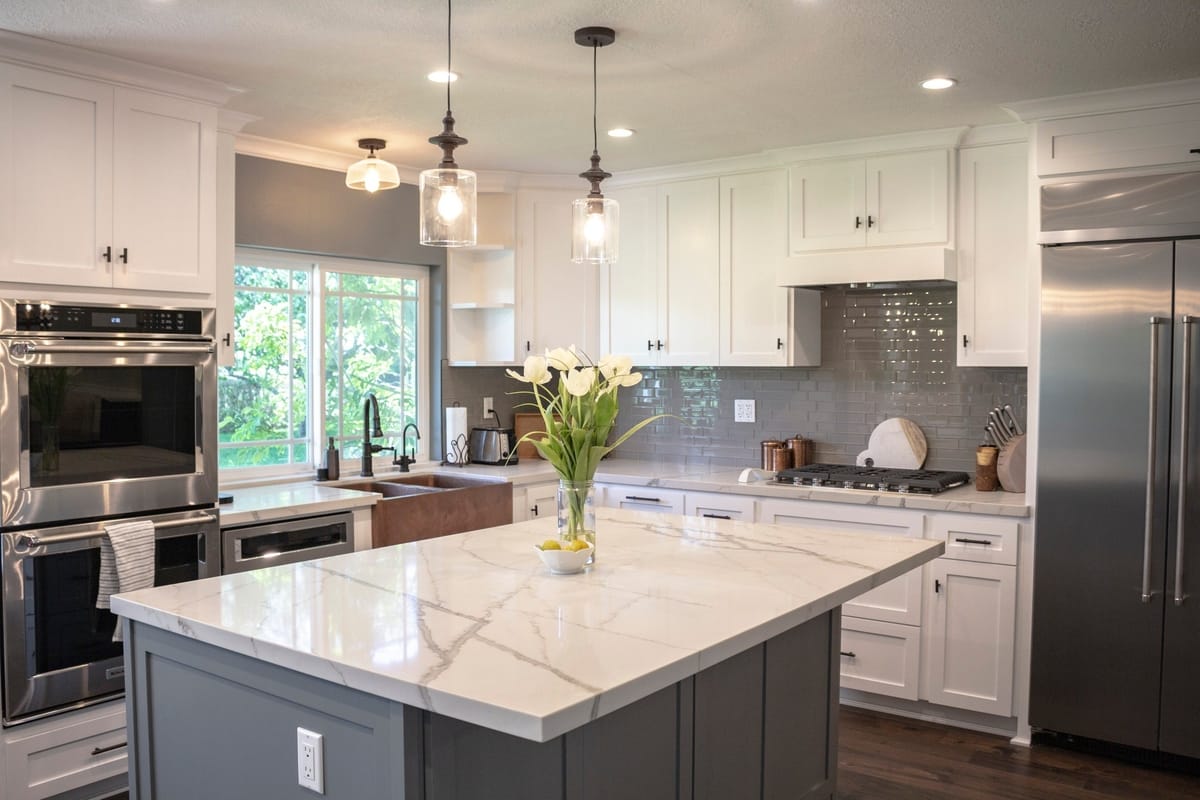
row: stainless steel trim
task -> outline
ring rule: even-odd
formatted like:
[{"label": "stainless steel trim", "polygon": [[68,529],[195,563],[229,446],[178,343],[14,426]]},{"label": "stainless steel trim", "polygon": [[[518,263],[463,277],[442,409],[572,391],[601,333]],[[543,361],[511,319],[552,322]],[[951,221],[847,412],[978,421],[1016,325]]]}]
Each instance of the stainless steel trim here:
[{"label": "stainless steel trim", "polygon": [[[42,538],[34,533],[16,533],[17,542],[27,547],[45,546],[87,539],[103,534],[105,528],[101,526],[91,530],[63,534]],[[155,523],[156,530],[176,528],[217,521],[217,517],[211,514],[206,513],[185,519],[178,519]]]},{"label": "stainless steel trim", "polygon": [[1135,226],[1069,230],[1043,231],[1039,233],[1037,241],[1040,245],[1055,245],[1134,240],[1182,238],[1200,235],[1200,223],[1178,223],[1176,224]]},{"label": "stainless steel trim", "polygon": [[[346,511],[299,519],[291,519],[227,528],[221,531],[222,574],[244,572],[274,565],[294,563],[353,552],[354,546],[354,530],[353,513]],[[331,544],[308,544],[300,548],[270,555],[242,557],[242,543],[263,536],[291,532],[302,533],[307,529],[331,526],[341,525],[344,536],[341,540]]]},{"label": "stainless steel trim", "polygon": [[14,341],[11,347],[12,355],[22,357],[39,352],[123,355],[133,353],[172,353],[201,354],[216,352],[213,342],[179,343],[164,343],[133,341],[126,343],[116,343],[106,340],[56,340]]},{"label": "stainless steel trim", "polygon": [[1151,583],[1152,540],[1154,531],[1154,503],[1155,467],[1157,459],[1157,445],[1159,390],[1159,358],[1160,324],[1166,320],[1162,317],[1151,316],[1149,322],[1151,330],[1149,390],[1149,414],[1147,458],[1143,560],[1141,602],[1145,604],[1152,600]]},{"label": "stainless steel trim", "polygon": [[[211,340],[216,338],[215,309],[190,306],[150,306],[119,303],[113,304],[106,304],[45,301],[57,306],[91,306],[105,308],[116,306],[134,311],[142,310],[157,311],[199,311],[201,315],[200,335],[160,332],[132,331],[115,330],[107,331],[102,335],[104,339],[167,340]],[[17,327],[17,306],[31,303],[40,305],[41,301],[26,299],[21,300],[11,299],[0,299],[0,335],[17,336],[25,338],[64,338],[64,333],[60,331],[20,331]],[[87,334],[66,334],[70,336],[79,336]]]},{"label": "stainless steel trim", "polygon": [[1185,538],[1186,528],[1186,490],[1189,473],[1189,441],[1192,357],[1191,352],[1191,326],[1195,324],[1197,318],[1186,314],[1181,316],[1182,334],[1181,421],[1180,428],[1179,465],[1177,507],[1174,604],[1181,607],[1185,600],[1183,590]]}]

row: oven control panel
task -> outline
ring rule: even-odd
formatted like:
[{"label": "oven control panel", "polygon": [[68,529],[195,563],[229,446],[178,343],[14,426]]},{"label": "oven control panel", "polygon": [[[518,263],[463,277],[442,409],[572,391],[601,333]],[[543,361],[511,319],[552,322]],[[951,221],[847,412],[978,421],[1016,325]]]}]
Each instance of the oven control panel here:
[{"label": "oven control panel", "polygon": [[198,310],[64,305],[18,302],[16,306],[17,331],[109,334],[116,333],[202,335],[202,312]]}]

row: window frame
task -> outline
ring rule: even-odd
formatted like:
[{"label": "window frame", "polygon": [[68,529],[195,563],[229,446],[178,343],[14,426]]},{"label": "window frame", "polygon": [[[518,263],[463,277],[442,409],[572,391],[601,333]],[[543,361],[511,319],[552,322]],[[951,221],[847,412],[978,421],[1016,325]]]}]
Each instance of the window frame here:
[{"label": "window frame", "polygon": [[[360,259],[317,256],[303,253],[238,246],[235,250],[234,265],[308,271],[309,275],[308,302],[309,325],[306,357],[309,364],[307,394],[309,463],[292,462],[275,465],[219,468],[226,478],[233,476],[239,481],[297,474],[301,470],[311,471],[323,463],[328,438],[325,432],[326,409],[325,386],[326,363],[324,341],[327,273],[345,273],[415,280],[417,284],[417,387],[416,410],[418,424],[433,425],[430,417],[432,382],[430,363],[432,328],[430,290],[430,270],[429,266]],[[424,433],[421,439],[415,440],[417,460],[428,461],[429,437]],[[372,458],[373,471],[392,467],[389,452]],[[357,457],[342,463],[342,474],[346,477],[359,472]],[[388,438],[388,445],[403,446],[398,439]],[[239,289],[235,283],[231,300]],[[218,443],[219,453],[223,443]]]}]

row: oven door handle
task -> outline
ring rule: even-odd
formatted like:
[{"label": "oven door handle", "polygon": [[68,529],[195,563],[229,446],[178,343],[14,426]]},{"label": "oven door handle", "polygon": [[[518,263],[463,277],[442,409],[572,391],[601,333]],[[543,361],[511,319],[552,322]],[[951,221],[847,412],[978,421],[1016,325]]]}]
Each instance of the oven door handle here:
[{"label": "oven door handle", "polygon": [[181,343],[167,343],[161,344],[145,342],[115,344],[103,342],[28,342],[20,341],[12,344],[10,351],[14,356],[24,356],[42,352],[94,354],[132,354],[165,353],[210,354],[216,351],[212,342]]},{"label": "oven door handle", "polygon": [[[30,548],[46,545],[54,545],[93,538],[103,534],[103,528],[92,530],[52,536],[42,537],[32,533],[17,533],[16,538],[19,543]],[[155,530],[168,529],[215,522],[217,518],[213,515],[208,513],[189,518],[155,523]]]}]

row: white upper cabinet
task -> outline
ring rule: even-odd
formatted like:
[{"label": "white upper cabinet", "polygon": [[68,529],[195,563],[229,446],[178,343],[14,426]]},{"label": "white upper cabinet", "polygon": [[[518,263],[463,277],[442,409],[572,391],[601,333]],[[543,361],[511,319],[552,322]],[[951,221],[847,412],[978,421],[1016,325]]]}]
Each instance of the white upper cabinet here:
[{"label": "white upper cabinet", "polygon": [[949,240],[949,152],[946,148],[860,158],[801,163],[790,168],[790,253],[795,254],[867,247],[892,247],[917,244],[943,244]]},{"label": "white upper cabinet", "polygon": [[1027,159],[1028,145],[1021,142],[961,149],[959,156],[958,248],[958,366],[1026,366],[1028,362],[1028,314],[1030,226],[1028,210],[1029,185]]},{"label": "white upper cabinet", "polygon": [[758,366],[812,366],[820,363],[820,292],[782,288],[776,284],[776,274],[787,257],[787,178],[783,169],[730,176],[720,178],[720,337],[718,361],[721,365]]},{"label": "white upper cabinet", "polygon": [[216,112],[214,106],[16,66],[0,65],[0,184],[6,188],[0,206],[0,280],[63,287],[107,287],[213,295],[215,282]]},{"label": "white upper cabinet", "polygon": [[657,251],[657,189],[653,185],[612,191],[607,194],[620,204],[620,255],[617,262],[602,267],[600,271],[600,331],[602,352],[630,356],[636,365],[649,366],[657,365],[662,339],[659,329],[659,289]]},{"label": "white upper cabinet", "polygon": [[520,291],[520,313],[518,319],[519,360],[529,353],[540,353],[549,348],[575,346],[594,360],[600,358],[597,315],[599,278],[597,266],[590,264],[576,264],[571,261],[571,203],[581,193],[567,190],[524,190],[518,193],[517,220],[517,272]]},{"label": "white upper cabinet", "polygon": [[477,198],[477,219],[478,242],[476,246],[447,249],[448,342],[446,356],[454,366],[511,364],[524,359],[524,340],[519,356],[517,350],[517,282],[515,260],[515,197],[507,193],[480,193]]},{"label": "white upper cabinet", "polygon": [[658,192],[658,269],[659,297],[665,299],[665,314],[660,314],[660,333],[665,347],[659,354],[659,364],[676,366],[713,365],[718,364],[719,266],[719,197],[718,178],[706,178],[660,185]]}]

